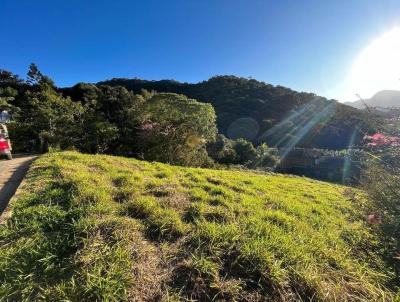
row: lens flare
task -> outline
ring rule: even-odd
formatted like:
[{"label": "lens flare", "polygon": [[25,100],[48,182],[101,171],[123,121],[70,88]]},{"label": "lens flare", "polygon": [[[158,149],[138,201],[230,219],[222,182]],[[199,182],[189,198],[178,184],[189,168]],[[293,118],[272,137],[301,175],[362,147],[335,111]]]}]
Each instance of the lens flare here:
[{"label": "lens flare", "polygon": [[358,94],[363,98],[369,98],[379,91],[388,89],[393,90],[400,90],[400,27],[395,27],[370,43],[360,54],[353,64],[349,77],[345,94],[342,99],[345,101],[352,101],[357,100],[356,94]]}]

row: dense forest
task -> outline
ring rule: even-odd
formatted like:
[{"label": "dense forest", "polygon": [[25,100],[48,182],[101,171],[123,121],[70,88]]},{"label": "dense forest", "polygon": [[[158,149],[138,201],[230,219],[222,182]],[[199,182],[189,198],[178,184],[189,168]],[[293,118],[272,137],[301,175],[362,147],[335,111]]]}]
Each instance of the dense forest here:
[{"label": "dense forest", "polygon": [[77,150],[87,153],[107,153],[188,166],[214,166],[218,164],[244,165],[250,168],[276,168],[280,150],[289,150],[295,147],[329,149],[344,149],[359,144],[361,139],[370,129],[363,112],[332,100],[327,100],[310,93],[300,93],[281,86],[272,86],[255,80],[222,75],[197,84],[180,83],[175,81],[154,81],[115,79],[95,84],[79,83],[72,87],[60,88],[47,76],[41,73],[36,64],[31,64],[25,80],[6,70],[0,71],[0,111],[7,110],[13,117],[13,121],[9,124],[10,134],[15,150],[19,152],[44,152],[50,150]]},{"label": "dense forest", "polygon": [[[329,100],[311,93],[298,92],[281,86],[274,86],[252,79],[241,78],[233,76],[218,76],[196,84],[182,83],[172,80],[148,81],[137,79],[114,79],[98,83],[99,85],[122,86],[133,92],[138,93],[143,89],[150,91],[179,93],[202,102],[211,103],[216,110],[218,130],[222,134],[233,139],[241,137],[251,141],[256,144],[264,142],[271,146],[284,147],[291,147],[295,146],[309,148],[336,149],[344,149],[351,145],[358,145],[366,132],[372,131],[363,112],[333,100]],[[67,94],[71,93],[70,89],[66,89]]]},{"label": "dense forest", "polygon": [[135,93],[122,86],[99,85],[80,83],[69,89],[59,89],[49,77],[42,74],[36,65],[32,64],[29,69],[26,80],[8,71],[0,70],[0,111],[7,110],[14,118],[9,125],[10,135],[14,149],[18,152],[45,152],[49,150],[77,150],[87,153],[103,153],[127,156],[187,166],[213,166],[218,163],[225,164],[238,164],[250,166],[273,166],[277,159],[273,151],[265,144],[261,144],[256,147],[250,142],[240,138],[232,140],[218,134],[214,106],[187,97],[181,94],[149,91],[143,89],[139,92]]}]

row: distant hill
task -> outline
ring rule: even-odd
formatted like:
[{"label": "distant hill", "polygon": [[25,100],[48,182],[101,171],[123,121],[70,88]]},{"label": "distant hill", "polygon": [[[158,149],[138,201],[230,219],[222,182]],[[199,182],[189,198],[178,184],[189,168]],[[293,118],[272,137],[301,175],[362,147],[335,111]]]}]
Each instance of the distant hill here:
[{"label": "distant hill", "polygon": [[351,144],[357,144],[365,132],[370,130],[363,112],[333,100],[329,100],[311,93],[298,92],[285,87],[272,85],[252,79],[241,78],[233,76],[217,76],[205,81],[193,84],[179,82],[172,80],[150,81],[138,79],[130,79],[118,78],[97,83],[99,85],[123,86],[137,93],[143,89],[184,94],[199,101],[212,103],[216,111],[219,132],[231,138],[243,137],[257,144],[264,141],[273,146],[296,146],[311,148],[340,149],[346,148]]},{"label": "distant hill", "polygon": [[[400,107],[400,91],[394,90],[382,90],[374,95],[372,98],[364,100],[365,104],[366,104],[371,107],[384,108]],[[346,102],[345,104],[353,107],[359,109],[365,109],[365,105],[364,105],[363,101],[359,100],[360,101],[350,102]]]}]

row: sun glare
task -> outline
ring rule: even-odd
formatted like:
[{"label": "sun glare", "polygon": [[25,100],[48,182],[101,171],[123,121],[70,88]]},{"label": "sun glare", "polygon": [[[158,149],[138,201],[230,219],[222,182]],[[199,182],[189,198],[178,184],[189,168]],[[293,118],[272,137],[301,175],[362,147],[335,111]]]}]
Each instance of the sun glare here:
[{"label": "sun glare", "polygon": [[400,27],[395,27],[370,43],[360,54],[354,63],[351,70],[348,82],[348,87],[344,101],[354,100],[357,93],[363,98],[371,98],[377,91],[388,89],[400,90]]}]

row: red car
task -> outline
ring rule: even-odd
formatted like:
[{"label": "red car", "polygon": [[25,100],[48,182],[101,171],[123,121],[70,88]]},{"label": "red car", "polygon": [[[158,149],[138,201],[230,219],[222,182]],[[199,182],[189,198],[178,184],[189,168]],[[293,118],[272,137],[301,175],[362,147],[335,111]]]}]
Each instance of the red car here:
[{"label": "red car", "polygon": [[0,124],[0,157],[4,157],[9,160],[13,159],[12,158],[12,154],[11,151],[12,149],[11,144],[8,138],[8,132],[6,126],[2,124]]}]

